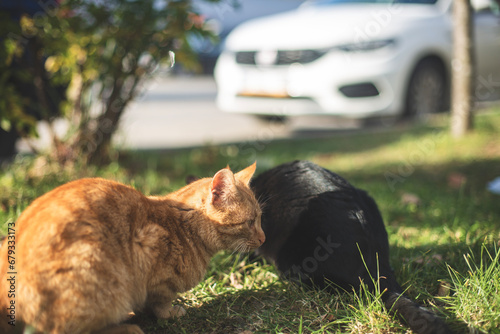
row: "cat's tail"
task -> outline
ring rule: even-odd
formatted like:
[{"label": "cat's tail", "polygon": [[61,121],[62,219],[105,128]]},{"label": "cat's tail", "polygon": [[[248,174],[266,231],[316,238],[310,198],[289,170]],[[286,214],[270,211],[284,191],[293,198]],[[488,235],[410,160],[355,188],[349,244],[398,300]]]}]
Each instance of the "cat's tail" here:
[{"label": "cat's tail", "polygon": [[408,325],[412,331],[418,334],[451,334],[453,333],[441,318],[429,310],[419,305],[404,295],[396,292],[392,292],[383,293],[383,300],[387,309],[403,318],[403,319]]}]

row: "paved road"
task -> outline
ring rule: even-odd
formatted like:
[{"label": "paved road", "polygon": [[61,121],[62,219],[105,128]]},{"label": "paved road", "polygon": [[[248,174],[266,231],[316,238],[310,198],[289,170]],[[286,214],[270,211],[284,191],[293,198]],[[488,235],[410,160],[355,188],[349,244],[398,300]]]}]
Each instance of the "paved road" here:
[{"label": "paved road", "polygon": [[[216,86],[212,77],[204,77],[171,76],[156,79],[147,84],[141,97],[131,104],[123,116],[118,133],[114,136],[114,143],[122,148],[141,149],[165,149],[251,141],[265,141],[300,136],[309,136],[318,134],[317,130],[328,130],[327,134],[332,134],[331,130],[342,128],[352,128],[353,124],[347,122],[341,123],[330,117],[300,117],[294,118],[285,124],[269,123],[264,122],[252,116],[246,115],[225,113],[217,109],[215,102]],[[48,146],[50,136],[46,126],[40,124],[38,128],[41,137],[32,144],[40,149]],[[56,132],[62,134],[68,127],[63,119],[56,124]],[[28,150],[28,146],[21,143],[21,150]]]},{"label": "paved road", "polygon": [[235,115],[222,112],[215,106],[216,86],[212,77],[166,77],[149,84],[144,95],[132,105],[123,117],[120,130],[115,139],[116,144],[130,148],[168,148],[194,146],[251,140],[255,140],[262,136],[272,136],[276,138],[282,138],[288,136],[288,129],[284,126],[272,126],[266,125],[255,118],[247,115]]},{"label": "paved road", "polygon": [[146,148],[172,148],[236,142],[271,140],[296,136],[308,136],[312,134],[311,130],[332,130],[356,127],[356,124],[347,121],[341,122],[331,117],[298,117],[290,120],[285,124],[264,122],[253,116],[221,112],[215,105],[216,87],[213,77],[168,77],[154,81],[148,86],[145,93],[126,113],[123,118],[120,131],[115,138],[115,143],[124,147],[141,149]]}]

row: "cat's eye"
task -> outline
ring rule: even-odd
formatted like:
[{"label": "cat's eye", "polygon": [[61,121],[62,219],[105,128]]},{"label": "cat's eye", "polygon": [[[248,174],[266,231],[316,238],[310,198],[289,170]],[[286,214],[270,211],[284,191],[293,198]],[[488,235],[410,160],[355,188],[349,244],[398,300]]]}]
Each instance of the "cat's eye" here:
[{"label": "cat's eye", "polygon": [[256,220],[251,219],[253,220],[248,220],[247,223],[247,225],[252,226],[254,225],[255,221]]}]

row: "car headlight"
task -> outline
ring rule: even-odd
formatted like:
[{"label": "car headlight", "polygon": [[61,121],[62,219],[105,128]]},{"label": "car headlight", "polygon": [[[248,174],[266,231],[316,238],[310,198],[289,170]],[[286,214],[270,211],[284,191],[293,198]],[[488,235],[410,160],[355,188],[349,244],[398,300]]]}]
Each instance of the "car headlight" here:
[{"label": "car headlight", "polygon": [[367,52],[376,50],[381,49],[387,47],[393,47],[396,43],[396,39],[385,39],[383,40],[363,41],[363,42],[340,45],[334,48],[334,50],[339,50],[345,52]]}]

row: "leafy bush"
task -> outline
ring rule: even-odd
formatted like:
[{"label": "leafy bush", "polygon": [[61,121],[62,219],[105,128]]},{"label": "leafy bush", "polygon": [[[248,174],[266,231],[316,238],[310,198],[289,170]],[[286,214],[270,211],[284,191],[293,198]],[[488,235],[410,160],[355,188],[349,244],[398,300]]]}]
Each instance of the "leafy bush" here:
[{"label": "leafy bush", "polygon": [[[42,6],[41,11],[31,17],[26,15],[17,20],[2,20],[0,68],[0,118],[2,127],[8,128],[13,126],[20,130],[26,128],[30,131],[20,131],[24,135],[33,134],[36,117],[52,124],[56,116],[62,115],[68,119],[73,127],[65,138],[59,138],[54,134],[53,138],[55,155],[61,164],[84,156],[88,162],[98,163],[108,160],[111,138],[127,105],[137,96],[143,84],[160,66],[173,63],[174,57],[185,66],[193,68],[197,66],[196,56],[189,45],[189,36],[211,37],[201,16],[197,14],[189,0],[170,1],[146,0],[117,0],[101,1],[67,0],[56,6]],[[31,82],[34,96],[25,96],[26,89],[12,83],[21,77],[24,84]],[[30,57],[30,64],[23,64],[22,58]],[[34,103],[36,107],[35,112],[28,107]]]}]

